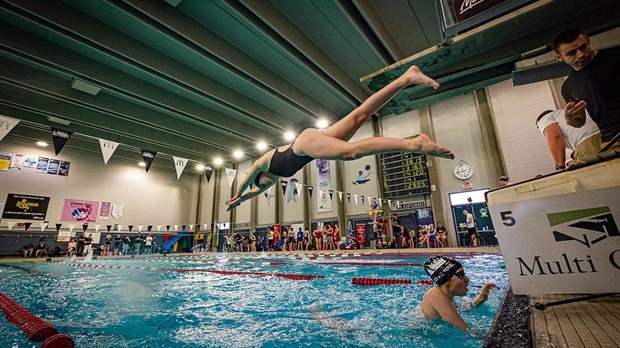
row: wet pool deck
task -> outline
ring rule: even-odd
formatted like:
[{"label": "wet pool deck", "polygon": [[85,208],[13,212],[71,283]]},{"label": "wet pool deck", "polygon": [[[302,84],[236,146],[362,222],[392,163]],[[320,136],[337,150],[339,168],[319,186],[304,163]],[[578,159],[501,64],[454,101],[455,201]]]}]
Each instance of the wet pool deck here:
[{"label": "wet pool deck", "polygon": [[[548,307],[544,312],[531,308],[529,318],[532,341],[530,346],[538,348],[565,347],[573,348],[620,347],[620,295],[613,296]],[[336,251],[280,252],[267,252],[267,256],[296,256],[306,258],[339,257],[353,258],[374,255],[422,254],[481,253],[500,253],[499,247],[481,247],[475,248],[408,249],[386,249],[374,251],[369,249]],[[547,303],[580,297],[585,295],[538,295],[529,297],[530,303],[541,302]],[[21,258],[3,258],[0,262],[13,262],[26,261]],[[230,257],[241,256],[249,256],[255,253],[227,253]],[[158,255],[141,255],[136,258],[144,258],[154,257]],[[175,256],[189,256],[197,254],[175,254]],[[28,259],[27,261],[40,261],[43,259]],[[66,258],[55,258],[60,261]]]}]

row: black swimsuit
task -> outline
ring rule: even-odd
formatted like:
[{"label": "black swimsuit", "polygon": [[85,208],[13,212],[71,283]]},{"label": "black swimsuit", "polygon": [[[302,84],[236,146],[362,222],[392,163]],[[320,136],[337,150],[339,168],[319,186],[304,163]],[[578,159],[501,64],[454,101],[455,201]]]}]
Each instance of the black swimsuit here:
[{"label": "black swimsuit", "polygon": [[270,162],[269,169],[269,173],[282,177],[290,177],[296,173],[308,163],[315,159],[309,156],[302,156],[296,155],[293,151],[293,142],[284,152],[280,152],[276,149]]}]

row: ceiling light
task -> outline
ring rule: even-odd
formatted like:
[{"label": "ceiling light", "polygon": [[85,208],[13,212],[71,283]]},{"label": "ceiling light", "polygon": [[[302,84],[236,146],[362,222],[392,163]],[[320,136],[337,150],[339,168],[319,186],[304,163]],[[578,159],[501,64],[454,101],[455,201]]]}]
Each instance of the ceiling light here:
[{"label": "ceiling light", "polygon": [[49,122],[58,123],[58,124],[67,125],[71,124],[71,121],[70,121],[63,119],[51,116],[48,116],[47,118]]},{"label": "ceiling light", "polygon": [[329,122],[325,119],[321,119],[317,121],[316,126],[316,127],[320,129],[324,129],[328,127],[329,126]]},{"label": "ceiling light", "polygon": [[265,150],[267,147],[267,143],[263,141],[261,141],[256,144],[257,149],[261,151]]},{"label": "ceiling light", "polygon": [[284,134],[284,137],[286,141],[293,141],[295,138],[296,134],[293,132],[289,131]]},{"label": "ceiling light", "polygon": [[206,167],[202,164],[197,164],[195,167],[195,169],[199,171],[203,171],[205,168]]},{"label": "ceiling light", "polygon": [[213,161],[214,164],[218,166],[223,164],[223,162],[224,162],[222,158],[217,157],[217,159],[216,157]]},{"label": "ceiling light", "polygon": [[38,141],[37,143],[36,141],[36,145],[43,147],[47,147],[48,145],[47,143],[42,141]]},{"label": "ceiling light", "polygon": [[237,150],[233,152],[233,154],[234,158],[239,159],[240,159],[244,156],[244,152],[239,150]]},{"label": "ceiling light", "polygon": [[144,162],[140,162],[137,164],[141,167],[145,167],[146,165],[146,163]]},{"label": "ceiling light", "polygon": [[98,94],[101,89],[101,88],[98,87],[92,84],[74,78],[71,82],[71,88],[75,89],[77,90],[94,96]]}]

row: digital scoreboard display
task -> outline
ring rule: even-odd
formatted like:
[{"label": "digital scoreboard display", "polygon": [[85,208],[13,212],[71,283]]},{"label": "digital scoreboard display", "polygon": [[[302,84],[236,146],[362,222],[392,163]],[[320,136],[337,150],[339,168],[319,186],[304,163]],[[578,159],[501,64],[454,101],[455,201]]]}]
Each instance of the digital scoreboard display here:
[{"label": "digital scoreboard display", "polygon": [[380,154],[380,165],[383,182],[384,198],[394,198],[420,194],[427,194],[431,192],[428,171],[426,163],[426,156],[418,154],[405,152],[393,152]]}]

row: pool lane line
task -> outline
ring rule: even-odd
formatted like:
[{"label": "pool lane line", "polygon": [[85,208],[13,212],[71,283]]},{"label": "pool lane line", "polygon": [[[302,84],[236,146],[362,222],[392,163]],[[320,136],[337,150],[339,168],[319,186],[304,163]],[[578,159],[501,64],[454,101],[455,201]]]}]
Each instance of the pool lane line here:
[{"label": "pool lane line", "polygon": [[351,283],[355,285],[363,285],[367,286],[372,285],[409,285],[413,282],[409,279],[401,279],[379,278],[366,278],[368,277],[361,278],[357,278],[355,277],[351,279]]},{"label": "pool lane line", "polygon": [[61,262],[41,262],[41,264],[56,264],[80,267],[96,268],[115,269],[128,269],[135,270],[158,271],[170,271],[180,273],[202,272],[207,273],[211,273],[223,275],[244,275],[265,276],[269,276],[297,280],[306,280],[321,279],[325,277],[322,275],[293,274],[283,273],[257,272],[245,271],[214,270],[204,269],[195,269],[173,268],[144,267],[138,266],[131,266],[109,265],[85,263]]}]

